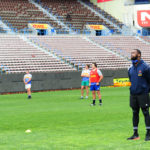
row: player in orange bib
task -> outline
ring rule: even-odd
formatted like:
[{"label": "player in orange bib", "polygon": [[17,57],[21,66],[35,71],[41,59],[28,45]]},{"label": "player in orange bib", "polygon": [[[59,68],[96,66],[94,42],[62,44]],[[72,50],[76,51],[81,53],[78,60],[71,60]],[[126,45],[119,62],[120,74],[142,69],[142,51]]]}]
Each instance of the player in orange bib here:
[{"label": "player in orange bib", "polygon": [[92,64],[92,69],[90,73],[90,79],[89,84],[91,92],[92,90],[93,101],[91,105],[91,106],[95,106],[96,98],[96,91],[99,99],[100,107],[102,104],[102,102],[100,90],[100,84],[103,78],[102,72],[101,71],[97,69],[97,64],[95,63]]}]

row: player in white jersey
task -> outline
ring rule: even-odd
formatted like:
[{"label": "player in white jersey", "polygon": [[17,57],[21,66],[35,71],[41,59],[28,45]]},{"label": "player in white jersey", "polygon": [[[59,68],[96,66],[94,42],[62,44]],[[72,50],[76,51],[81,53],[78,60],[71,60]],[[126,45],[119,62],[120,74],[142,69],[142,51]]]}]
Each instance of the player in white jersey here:
[{"label": "player in white jersey", "polygon": [[30,71],[26,71],[26,74],[25,74],[23,79],[25,86],[26,91],[27,89],[28,99],[31,99],[31,85],[32,75],[28,72]]},{"label": "player in white jersey", "polygon": [[89,83],[90,72],[89,67],[91,66],[87,65],[86,65],[84,70],[82,71],[81,75],[82,79],[81,86],[81,99],[83,99],[84,91],[84,86],[86,89],[86,99],[88,99],[89,89],[88,91]]}]

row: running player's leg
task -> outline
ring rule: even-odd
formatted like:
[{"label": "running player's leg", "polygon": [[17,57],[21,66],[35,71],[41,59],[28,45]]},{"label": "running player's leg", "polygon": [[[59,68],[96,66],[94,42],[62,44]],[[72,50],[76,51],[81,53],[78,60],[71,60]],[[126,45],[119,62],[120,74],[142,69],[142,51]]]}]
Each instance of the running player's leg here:
[{"label": "running player's leg", "polygon": [[100,107],[102,104],[102,102],[100,89],[100,84],[98,85],[96,85],[96,89],[99,100]]},{"label": "running player's leg", "polygon": [[81,99],[83,99],[84,93],[84,86],[81,86]]},{"label": "running player's leg", "polygon": [[90,90],[92,93],[93,102],[92,102],[91,106],[95,106],[96,97],[96,93],[95,86],[93,83],[91,86],[90,84]]},{"label": "running player's leg", "polygon": [[88,98],[89,92],[88,86],[86,86],[86,98]]},{"label": "running player's leg", "polygon": [[31,96],[31,88],[28,88],[27,91],[28,97],[30,100]]},{"label": "running player's leg", "polygon": [[101,95],[100,91],[97,91],[98,98],[101,99]]},{"label": "running player's leg", "polygon": [[97,93],[99,100],[99,104],[102,105],[101,93],[98,89]]},{"label": "running player's leg", "polygon": [[93,89],[92,94],[93,100],[92,105],[95,106],[96,98],[96,91],[94,90]]}]

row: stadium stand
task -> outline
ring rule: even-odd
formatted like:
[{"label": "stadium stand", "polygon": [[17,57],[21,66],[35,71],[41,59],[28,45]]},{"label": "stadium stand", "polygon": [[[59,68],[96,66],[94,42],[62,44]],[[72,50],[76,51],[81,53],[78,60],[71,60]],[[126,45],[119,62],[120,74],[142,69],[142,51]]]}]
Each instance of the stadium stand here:
[{"label": "stadium stand", "polygon": [[10,73],[17,73],[24,72],[29,69],[32,72],[47,72],[70,71],[75,71],[76,69],[72,67],[72,66],[68,64],[63,62],[64,61],[59,60],[52,55],[49,54],[31,45],[27,42],[22,39],[18,36],[14,35],[7,35],[1,34],[0,37],[0,64],[8,68],[9,68]]},{"label": "stadium stand", "polygon": [[[60,20],[62,21],[67,25],[71,25],[70,27],[73,29],[81,30],[80,31],[82,34],[84,29],[85,31],[87,23],[88,24],[99,24],[104,25],[111,30],[112,30],[119,33],[118,29],[112,25],[107,22],[103,19],[98,16],[93,12],[87,8],[82,5],[81,3],[76,0],[68,0],[70,1],[62,0],[50,0],[52,1],[46,0],[40,0],[41,5],[46,8],[49,8],[49,13],[52,13],[53,15],[57,15]],[[67,19],[67,16],[69,15],[70,20]],[[35,0],[37,2],[38,2],[40,1]]]},{"label": "stadium stand", "polygon": [[85,37],[73,36],[46,36],[42,37],[36,36],[32,36],[28,37],[31,41],[35,43],[39,46],[46,48],[54,53],[61,56],[62,57],[66,60],[79,66],[80,67],[84,67],[82,66],[86,64],[90,64],[93,62],[97,62],[99,67],[102,69],[112,69],[125,68],[129,67],[130,63],[127,59],[123,58],[120,57],[110,51],[107,50],[102,47],[96,45],[85,39],[83,38]]},{"label": "stadium stand", "polygon": [[[80,69],[86,64],[90,64],[93,62],[97,62],[99,67],[102,69],[111,69],[128,68],[131,64],[129,60],[131,50],[135,48],[139,48],[142,50],[142,54],[143,58],[146,62],[150,63],[150,58],[147,54],[150,47],[150,37],[119,36],[118,35],[112,36],[96,36],[66,35],[38,36],[34,35],[30,35],[24,36],[25,39],[28,38],[28,42],[24,40],[18,35],[7,35],[5,30],[0,26],[0,33],[4,33],[0,35],[0,62],[3,67],[1,67],[2,69],[7,68],[11,73],[24,72],[28,67],[32,72],[53,71],[73,71],[78,70],[74,68]],[[103,24],[111,30],[116,30],[116,33],[119,33],[118,29],[114,26],[93,12],[77,0],[72,0],[68,1],[64,0],[34,0],[34,4],[27,0],[18,0],[14,1],[8,0],[0,1],[0,17],[4,23],[20,32],[24,29],[27,29],[29,33],[33,32],[28,28],[28,22],[41,22],[48,23],[57,30],[61,29],[64,30],[62,26],[45,14],[38,8],[36,4],[41,5],[43,9],[47,10],[53,15],[63,19],[60,20],[67,25],[71,24],[71,28],[74,28],[83,32],[87,24]],[[123,27],[123,23],[116,19],[112,16],[97,6],[92,3],[88,0],[82,0],[85,4],[105,17],[121,28]]]},{"label": "stadium stand", "polygon": [[150,47],[150,44],[148,44],[141,40],[137,37],[131,36],[103,36],[99,37],[90,37],[91,40],[115,52],[115,53],[119,53],[121,55],[125,57],[130,58],[130,56],[131,50],[139,48],[142,52],[142,57],[146,62],[150,64],[150,56],[148,55]]},{"label": "stadium stand", "polygon": [[115,24],[121,28],[122,28],[122,27],[124,24],[110,14],[105,11],[96,5],[95,5],[91,2],[88,0],[82,0],[82,2],[83,2],[93,9],[97,12],[101,14],[106,18],[108,19]]},{"label": "stadium stand", "polygon": [[[23,29],[27,29],[28,27],[28,23],[30,22],[34,22],[34,23],[38,22],[38,23],[42,22],[50,24],[53,27],[57,29],[59,29],[63,28],[59,25],[53,20],[49,17],[47,16],[41,11],[27,0],[13,0],[15,1],[9,0],[2,1],[4,0],[0,1],[0,14],[2,21],[6,23],[9,27],[13,28],[14,30],[19,32],[23,32]],[[28,30],[28,32],[33,32],[30,30]]]}]

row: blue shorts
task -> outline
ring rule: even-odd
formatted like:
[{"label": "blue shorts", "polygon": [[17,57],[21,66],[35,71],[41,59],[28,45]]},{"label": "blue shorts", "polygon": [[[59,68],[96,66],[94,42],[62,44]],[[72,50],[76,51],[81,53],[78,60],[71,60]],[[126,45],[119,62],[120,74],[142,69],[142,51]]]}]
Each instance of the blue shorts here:
[{"label": "blue shorts", "polygon": [[99,91],[100,89],[100,84],[98,85],[95,84],[97,83],[93,84],[90,86],[90,91]]}]

